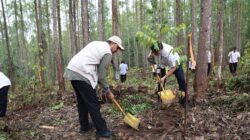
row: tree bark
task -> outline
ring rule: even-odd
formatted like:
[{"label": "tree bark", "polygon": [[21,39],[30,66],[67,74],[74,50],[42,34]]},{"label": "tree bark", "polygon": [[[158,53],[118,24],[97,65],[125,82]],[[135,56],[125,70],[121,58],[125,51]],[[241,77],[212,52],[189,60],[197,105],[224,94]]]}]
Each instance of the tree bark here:
[{"label": "tree bark", "polygon": [[19,37],[18,21],[17,18],[18,13],[17,12],[17,4],[16,0],[14,2],[15,19],[15,23],[16,33],[15,38],[16,36],[16,45],[18,54],[20,57],[20,59],[17,59],[18,63],[21,63],[21,61],[19,61],[23,59],[23,56],[21,52],[22,49],[20,48]]},{"label": "tree bark", "polygon": [[236,47],[240,52],[241,48],[241,33],[242,19],[242,0],[238,0],[237,2],[236,0],[237,6],[237,10],[236,14],[237,12],[237,16],[236,19],[237,17],[236,23],[237,21],[236,26]]},{"label": "tree bark", "polygon": [[37,68],[38,79],[40,83],[41,88],[43,88],[45,84],[45,76],[44,69],[45,65],[44,56],[44,52],[45,50],[44,45],[42,41],[42,21],[41,4],[41,0],[38,0],[38,2],[37,4],[37,0],[34,0],[35,10],[36,22],[37,32],[37,36],[38,52],[38,70]]},{"label": "tree bark", "polygon": [[53,33],[54,41],[56,62],[58,83],[59,87],[59,91],[65,91],[65,88],[63,74],[63,61],[62,52],[61,41],[60,32],[61,28],[60,21],[60,1],[58,0],[53,0]]},{"label": "tree bark", "polygon": [[88,0],[81,0],[82,14],[82,21],[83,27],[82,25],[83,31],[83,47],[87,45],[89,42],[89,21],[88,6]]},{"label": "tree bark", "polygon": [[[176,0],[176,12],[175,19],[176,27],[178,27],[181,23],[182,22],[181,19],[181,0]],[[176,45],[177,47],[181,45],[181,33],[179,32],[177,36]]]},{"label": "tree bark", "polygon": [[[144,7],[145,3],[144,5],[143,0],[140,0],[140,29],[142,32],[142,28],[144,23]],[[146,69],[146,60],[147,62],[146,57],[146,51],[144,45],[143,47],[141,43],[141,49],[142,53],[141,51],[142,57],[142,62],[143,72],[147,72],[145,71]]]},{"label": "tree bark", "polygon": [[192,29],[192,35],[193,49],[195,50],[197,47],[197,34],[196,34],[197,32],[196,27],[197,29],[196,16],[196,0],[192,0],[191,3],[191,10],[192,24],[191,23]]},{"label": "tree bark", "polygon": [[206,51],[209,47],[210,43],[210,39],[211,21],[211,0],[202,0],[201,3],[201,29],[199,37],[198,49],[197,64],[195,76],[194,89],[196,93],[196,99],[202,99],[204,96],[204,91],[206,91],[207,87],[207,58]]},{"label": "tree bark", "polygon": [[8,58],[8,74],[7,74],[10,79],[12,82],[12,90],[16,89],[15,88],[14,72],[15,71],[13,63],[13,59],[11,51],[11,48],[9,40],[8,30],[6,18],[5,13],[5,9],[4,5],[3,0],[1,0],[2,10],[3,17],[4,23],[4,29],[6,42],[6,46]]},{"label": "tree bark", "polygon": [[98,0],[98,40],[99,40],[103,41],[104,39],[104,21],[103,6],[103,0]]},{"label": "tree bark", "polygon": [[[55,65],[55,61],[53,56],[53,52],[49,51],[48,51],[49,69],[49,75],[51,76],[48,76],[52,79],[50,79],[52,82],[52,86],[55,85],[55,72],[56,74]],[[46,14],[47,20],[46,18],[47,22],[47,30],[48,46],[47,44],[48,50],[52,50],[53,50],[53,48],[51,44],[51,37],[50,22],[50,16],[49,11],[48,0],[46,0]]]},{"label": "tree bark", "polygon": [[219,26],[219,44],[218,48],[219,46],[218,57],[218,63],[217,80],[217,87],[220,88],[222,83],[222,71],[223,59],[224,43],[224,29],[223,31],[224,27],[224,0],[220,0],[219,3],[219,14],[218,18]]},{"label": "tree bark", "polygon": [[[127,40],[127,46],[128,44],[126,52],[127,50],[128,53],[128,66],[130,69],[131,65],[131,58],[130,54],[131,56],[130,51],[130,35],[128,35]],[[128,14],[129,10],[129,3],[127,0],[126,7],[126,11]],[[126,21],[127,19],[127,23],[129,23],[129,16],[127,16]],[[128,30],[128,34],[129,32],[129,27],[127,28]]]},{"label": "tree bark", "polygon": [[[139,58],[138,51],[138,47],[135,35],[134,38],[134,65],[135,67],[139,67]],[[133,27],[136,28],[133,30],[138,30],[137,26],[138,24],[137,25],[138,21],[138,15],[137,4],[137,0],[133,0],[134,6],[133,13],[135,13],[135,19],[134,17],[135,20],[135,24],[137,24]]]},{"label": "tree bark", "polygon": [[29,63],[30,59],[29,60],[30,54],[29,55],[28,50],[26,46],[25,31],[24,23],[23,12],[22,4],[22,0],[19,0],[20,14],[21,30],[21,45],[23,57],[25,61],[26,62],[27,62],[24,67],[25,67],[24,70],[25,71],[24,74],[25,72],[24,76],[29,77],[31,77],[31,71],[29,69],[27,64]]},{"label": "tree bark", "polygon": [[[117,0],[112,0],[112,35],[116,35],[119,36],[118,21],[118,5]],[[118,74],[119,76],[119,67],[118,69],[119,65],[118,67],[119,61],[119,57],[116,55],[118,55],[117,53],[114,57],[113,55],[113,63],[115,69],[114,73],[115,71],[115,76],[114,76],[117,81],[119,79]]]},{"label": "tree bark", "polygon": [[73,55],[76,54],[79,50],[77,44],[76,28],[76,21],[75,6],[75,0],[69,0],[69,20],[70,36],[70,40],[71,52],[71,56],[75,56]]}]

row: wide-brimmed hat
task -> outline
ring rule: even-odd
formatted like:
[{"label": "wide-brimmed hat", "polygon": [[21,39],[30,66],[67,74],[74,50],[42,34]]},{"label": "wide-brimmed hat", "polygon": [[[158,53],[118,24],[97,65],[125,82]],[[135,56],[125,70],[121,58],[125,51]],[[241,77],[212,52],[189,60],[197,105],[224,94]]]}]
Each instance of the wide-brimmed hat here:
[{"label": "wide-brimmed hat", "polygon": [[124,47],[122,45],[122,39],[121,41],[120,37],[116,36],[112,36],[107,40],[115,43],[116,43],[121,50],[124,50]]}]

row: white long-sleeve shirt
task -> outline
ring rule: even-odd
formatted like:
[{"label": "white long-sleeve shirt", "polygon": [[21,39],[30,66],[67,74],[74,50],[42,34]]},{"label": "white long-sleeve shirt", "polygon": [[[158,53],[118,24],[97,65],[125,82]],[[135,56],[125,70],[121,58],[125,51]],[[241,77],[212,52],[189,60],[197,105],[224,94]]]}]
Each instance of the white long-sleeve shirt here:
[{"label": "white long-sleeve shirt", "polygon": [[128,68],[127,64],[123,63],[121,63],[119,67],[120,71],[120,75],[125,75],[127,72]]}]

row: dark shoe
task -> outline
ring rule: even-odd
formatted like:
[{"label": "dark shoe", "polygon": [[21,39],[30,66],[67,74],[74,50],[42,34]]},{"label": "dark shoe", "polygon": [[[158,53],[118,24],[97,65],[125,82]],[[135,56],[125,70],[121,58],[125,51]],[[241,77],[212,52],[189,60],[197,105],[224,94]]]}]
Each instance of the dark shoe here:
[{"label": "dark shoe", "polygon": [[[184,108],[185,108],[185,98],[180,98],[179,101],[180,105]],[[190,110],[191,110],[192,107],[190,102],[191,101],[187,100],[187,109]]]},{"label": "dark shoe", "polygon": [[93,128],[93,124],[91,123],[86,127],[80,128],[80,129],[79,133],[83,134],[87,132]]},{"label": "dark shoe", "polygon": [[112,136],[113,136],[113,132],[108,130],[106,131],[97,131],[96,133],[96,137],[100,137],[109,138]]}]

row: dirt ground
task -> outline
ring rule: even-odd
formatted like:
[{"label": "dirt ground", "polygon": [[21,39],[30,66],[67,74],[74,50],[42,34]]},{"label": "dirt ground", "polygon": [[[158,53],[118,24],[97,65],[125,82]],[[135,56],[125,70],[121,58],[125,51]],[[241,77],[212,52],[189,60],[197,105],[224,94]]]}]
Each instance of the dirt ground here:
[{"label": "dirt ground", "polygon": [[[188,139],[193,140],[216,139],[224,139],[247,140],[250,138],[250,112],[244,111],[232,114],[223,109],[217,110],[209,106],[209,101],[205,101],[203,104],[197,105],[190,110],[187,115],[187,124],[185,134],[184,131],[184,109],[177,103],[175,103],[169,107],[164,106],[159,108],[155,103],[153,108],[143,113],[135,115],[141,120],[139,131],[133,129],[123,122],[123,116],[121,115],[114,117],[110,114],[106,113],[111,106],[111,104],[103,104],[101,110],[102,114],[106,121],[109,128],[114,131],[115,136],[110,139],[119,140],[171,140]],[[4,136],[9,139],[20,140],[35,140],[33,139],[42,140],[90,140],[95,139],[95,131],[94,129],[85,134],[78,134],[79,127],[76,104],[74,94],[70,92],[65,94],[62,100],[64,103],[63,107],[57,110],[54,110],[50,108],[45,104],[38,101],[36,105],[32,105],[27,104],[21,107],[16,106],[10,109],[7,117],[0,119],[0,139],[4,139]],[[143,87],[139,87],[138,89],[131,87],[118,87],[120,86],[114,88],[116,97],[122,100],[122,96],[128,93],[144,94],[148,90]],[[156,100],[153,97],[152,100]],[[210,96],[211,99],[214,98]]]}]

